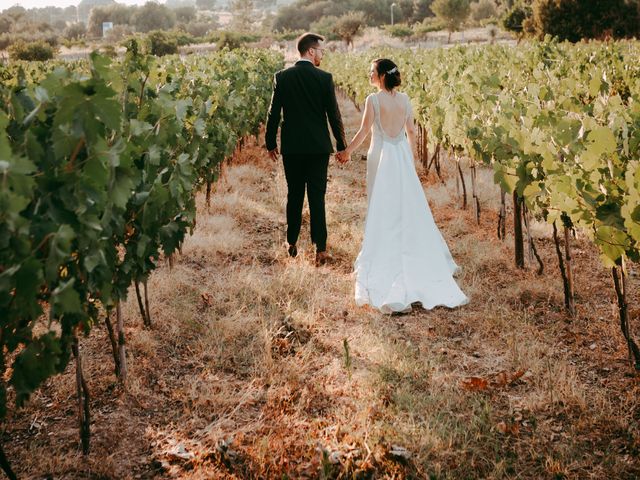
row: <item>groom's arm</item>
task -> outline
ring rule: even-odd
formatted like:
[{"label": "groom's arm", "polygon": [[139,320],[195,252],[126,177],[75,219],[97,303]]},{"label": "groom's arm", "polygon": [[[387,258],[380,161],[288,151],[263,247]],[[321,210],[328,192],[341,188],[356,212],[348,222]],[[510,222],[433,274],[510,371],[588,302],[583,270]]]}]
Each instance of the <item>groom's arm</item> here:
[{"label": "groom's arm", "polygon": [[265,137],[266,148],[270,152],[277,148],[277,133],[280,122],[282,106],[281,97],[281,89],[278,82],[278,74],[274,74],[273,91],[267,117]]},{"label": "groom's arm", "polygon": [[338,152],[342,152],[346,147],[347,145],[344,128],[335,92],[335,87],[332,76],[329,74],[329,87],[327,107],[327,115],[331,129],[336,140],[336,147]]}]

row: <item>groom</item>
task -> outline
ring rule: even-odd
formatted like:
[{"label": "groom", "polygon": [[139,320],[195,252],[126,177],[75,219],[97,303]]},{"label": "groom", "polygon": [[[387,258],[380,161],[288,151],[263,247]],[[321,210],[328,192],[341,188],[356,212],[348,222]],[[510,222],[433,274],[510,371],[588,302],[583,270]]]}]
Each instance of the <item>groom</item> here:
[{"label": "groom", "polygon": [[322,265],[331,259],[326,250],[327,233],[325,213],[325,197],[329,156],[334,151],[327,124],[327,119],[337,143],[338,161],[344,161],[343,151],[346,147],[345,133],[336,97],[332,75],[319,68],[324,52],[324,38],[318,34],[306,33],[297,39],[297,49],[301,57],[294,65],[275,74],[273,92],[266,125],[266,147],[272,160],[278,160],[277,134],[282,110],[281,148],[288,190],[286,207],[288,252],[291,257],[297,256],[296,243],[301,229],[303,204],[306,188],[310,213],[311,238],[316,247],[316,266]]}]

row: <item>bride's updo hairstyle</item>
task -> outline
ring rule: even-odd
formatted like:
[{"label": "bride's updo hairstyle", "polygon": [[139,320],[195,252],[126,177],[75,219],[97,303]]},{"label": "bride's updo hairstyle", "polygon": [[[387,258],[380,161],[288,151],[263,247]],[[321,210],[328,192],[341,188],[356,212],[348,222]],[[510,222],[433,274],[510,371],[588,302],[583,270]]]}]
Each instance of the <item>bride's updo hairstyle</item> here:
[{"label": "bride's updo hairstyle", "polygon": [[395,88],[401,85],[401,74],[396,64],[392,60],[383,58],[374,60],[373,64],[375,65],[376,71],[379,76],[384,75],[384,86],[386,90],[391,91]]}]

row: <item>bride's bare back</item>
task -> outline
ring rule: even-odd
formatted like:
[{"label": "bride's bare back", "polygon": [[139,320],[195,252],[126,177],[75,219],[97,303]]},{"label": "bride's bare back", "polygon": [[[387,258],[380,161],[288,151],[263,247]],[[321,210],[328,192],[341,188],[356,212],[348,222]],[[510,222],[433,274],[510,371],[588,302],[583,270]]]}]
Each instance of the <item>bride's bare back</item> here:
[{"label": "bride's bare back", "polygon": [[376,94],[380,108],[380,124],[385,134],[390,137],[397,137],[402,131],[407,120],[407,110],[408,100],[406,94],[400,93],[389,93],[385,91],[381,91]]}]

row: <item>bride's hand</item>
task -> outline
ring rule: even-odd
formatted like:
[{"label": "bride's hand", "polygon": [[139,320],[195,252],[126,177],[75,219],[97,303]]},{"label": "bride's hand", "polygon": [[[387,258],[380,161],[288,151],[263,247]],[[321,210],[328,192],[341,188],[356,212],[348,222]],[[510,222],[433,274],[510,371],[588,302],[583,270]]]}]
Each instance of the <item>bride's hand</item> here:
[{"label": "bride's hand", "polygon": [[348,147],[342,152],[342,156],[341,163],[345,163],[349,161],[350,159],[351,153],[352,153],[350,148]]}]

